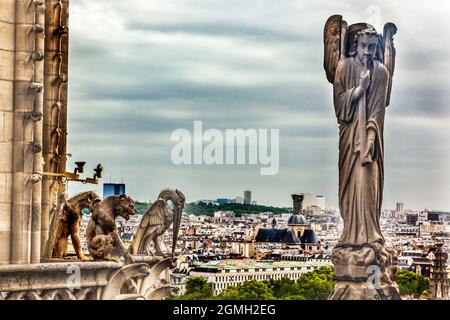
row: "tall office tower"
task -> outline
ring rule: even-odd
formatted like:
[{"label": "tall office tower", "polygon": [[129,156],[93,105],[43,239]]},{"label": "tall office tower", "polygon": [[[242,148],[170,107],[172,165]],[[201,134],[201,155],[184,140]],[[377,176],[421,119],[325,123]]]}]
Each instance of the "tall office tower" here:
[{"label": "tall office tower", "polygon": [[103,198],[106,198],[110,196],[116,195],[124,195],[125,193],[125,184],[121,183],[120,184],[110,183],[104,183],[103,186]]},{"label": "tall office tower", "polygon": [[301,193],[302,196],[303,194],[303,208],[305,208],[305,209],[312,206],[317,206],[317,200],[316,196],[310,193]]},{"label": "tall office tower", "polygon": [[244,192],[244,204],[246,204],[250,205],[252,203],[251,200],[251,191],[247,190],[245,191]]},{"label": "tall office tower", "polygon": [[397,213],[402,214],[404,213],[404,203],[402,202],[397,202],[396,205],[396,209]]},{"label": "tall office tower", "polygon": [[321,210],[325,210],[326,206],[325,208],[325,196],[321,195],[317,195],[316,197],[317,201],[317,205]]}]

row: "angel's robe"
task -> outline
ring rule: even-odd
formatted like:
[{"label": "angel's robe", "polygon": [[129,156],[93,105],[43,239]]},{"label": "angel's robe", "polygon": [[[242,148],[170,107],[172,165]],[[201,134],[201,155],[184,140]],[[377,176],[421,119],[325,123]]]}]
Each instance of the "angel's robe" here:
[{"label": "angel's robe", "polygon": [[370,74],[370,85],[366,93],[360,99],[366,98],[366,131],[372,128],[375,132],[375,146],[371,164],[363,166],[361,161],[359,149],[358,114],[359,99],[354,97],[355,89],[359,86],[361,73],[365,68],[355,58],[351,57],[339,62],[335,75],[334,86],[334,104],[335,112],[339,126],[339,198],[340,212],[344,222],[344,229],[339,243],[356,245],[379,242],[384,243],[379,221],[381,210],[383,191],[383,180],[384,176],[383,161],[384,152],[383,145],[383,131],[388,81],[388,70],[378,61],[374,59]]}]

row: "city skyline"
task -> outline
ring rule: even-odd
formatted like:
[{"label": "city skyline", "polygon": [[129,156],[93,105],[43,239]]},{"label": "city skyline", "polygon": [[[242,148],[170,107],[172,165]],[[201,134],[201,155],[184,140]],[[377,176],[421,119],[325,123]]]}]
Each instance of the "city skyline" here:
[{"label": "city skyline", "polygon": [[[394,208],[397,201],[405,202],[407,208],[442,210],[450,210],[450,173],[447,162],[449,155],[450,113],[446,105],[449,81],[437,74],[450,74],[450,67],[445,58],[450,52],[449,44],[429,35],[447,29],[446,13],[450,11],[450,4],[438,0],[434,6],[417,1],[405,5],[387,1],[335,2],[322,0],[317,3],[305,3],[301,1],[285,1],[275,4],[267,1],[222,3],[202,1],[178,1],[151,3],[135,0],[130,3],[102,1],[82,1],[71,4],[69,119],[68,151],[75,155],[68,161],[87,160],[87,171],[99,162],[105,164],[104,176],[118,180],[123,176],[129,195],[139,200],[153,200],[163,187],[177,187],[185,193],[188,202],[223,194],[235,195],[236,190],[250,189],[261,205],[291,206],[290,194],[304,191],[324,195],[329,207],[338,207],[337,149],[338,129],[332,107],[332,88],[326,81],[322,65],[323,25],[330,14],[343,14],[350,23],[370,20],[378,9],[379,24],[374,23],[379,33],[384,22],[395,21],[400,31],[395,37],[398,57],[392,99],[386,114],[385,139],[385,173],[384,208]],[[175,166],[170,159],[172,131],[179,128],[192,128],[194,120],[202,120],[206,128],[228,129],[247,128],[280,129],[280,172],[273,176],[259,176],[259,166],[246,165],[242,166]],[[71,184],[70,191],[76,192],[100,187]],[[414,22],[421,16],[420,29]]]}]

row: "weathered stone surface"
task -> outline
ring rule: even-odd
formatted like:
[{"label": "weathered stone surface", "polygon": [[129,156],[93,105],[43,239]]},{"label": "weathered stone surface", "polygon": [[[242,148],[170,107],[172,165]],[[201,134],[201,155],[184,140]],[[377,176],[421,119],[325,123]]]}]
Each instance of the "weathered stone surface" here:
[{"label": "weathered stone surface", "polygon": [[9,203],[0,203],[0,231],[2,232],[6,232],[10,231],[11,213],[11,204]]},{"label": "weathered stone surface", "polygon": [[15,0],[1,0],[0,3],[0,21],[12,23],[16,22],[15,21]]},{"label": "weathered stone surface", "polygon": [[12,144],[8,142],[0,142],[0,172],[9,172],[11,171],[12,163]]},{"label": "weathered stone surface", "polygon": [[[15,80],[18,81],[25,81],[29,83],[31,82],[33,78],[34,70],[33,62],[30,58],[30,52],[24,51],[20,51],[22,52],[16,52],[15,62],[16,64],[16,75]],[[39,61],[35,63],[39,64]]]},{"label": "weathered stone surface", "polygon": [[0,90],[1,94],[0,105],[0,111],[12,111],[13,109],[13,104],[12,104],[14,92],[13,91],[13,81],[3,80],[0,79]]},{"label": "weathered stone surface", "polygon": [[4,117],[5,121],[4,122],[3,133],[3,137],[2,141],[7,142],[8,142],[12,141],[13,135],[13,112],[3,112]]},{"label": "weathered stone surface", "polygon": [[396,255],[379,243],[374,244],[354,245],[337,245],[334,249],[332,255],[332,261],[335,267],[334,277],[337,282],[336,286],[329,299],[394,299],[392,300],[400,299],[395,281],[396,269]]},{"label": "weathered stone surface", "polygon": [[5,142],[5,135],[4,131],[5,127],[5,114],[4,112],[0,112],[0,142]]},{"label": "weathered stone surface", "polygon": [[[2,211],[0,219],[0,265],[6,264],[9,263],[10,259],[10,237],[11,237],[9,229],[10,227],[10,217],[3,217],[3,214],[7,215],[8,211]],[[8,229],[4,232],[3,229]]]},{"label": "weathered stone surface", "polygon": [[[170,292],[175,293],[178,289],[168,285],[164,285],[158,280],[164,277],[164,271],[174,266],[171,258],[163,260],[149,257],[142,257],[136,256],[137,263],[126,265],[122,262],[88,261],[83,262],[75,261],[64,261],[52,259],[36,265],[12,265],[0,266],[0,299],[15,300],[19,299],[24,300],[49,300],[57,298],[74,300],[127,299],[157,299],[162,297],[157,294],[163,288]],[[127,286],[133,280],[138,286]],[[0,240],[2,234],[0,231]]]},{"label": "weathered stone surface", "polygon": [[16,81],[14,82],[15,90],[14,92],[15,106],[14,110],[17,112],[29,112],[33,111],[33,96],[29,90],[30,86],[30,82],[29,80],[27,81]]},{"label": "weathered stone surface", "polygon": [[381,283],[379,289],[365,282],[343,281],[338,281],[335,286],[334,289],[329,298],[331,300],[399,300],[401,299],[398,293],[398,289],[395,284],[393,285]]},{"label": "weathered stone surface", "polygon": [[0,50],[0,79],[3,80],[10,80],[10,81],[14,80],[14,52],[10,51]]},{"label": "weathered stone surface", "polygon": [[14,30],[14,26],[16,25],[6,22],[4,22],[0,21],[0,49],[13,51],[14,49],[14,37],[15,35]]},{"label": "weathered stone surface", "polygon": [[17,7],[16,23],[19,24],[33,24],[34,22],[34,16],[35,10],[34,6],[30,6],[30,0],[16,0],[17,4],[16,9]]},{"label": "weathered stone surface", "polygon": [[4,196],[5,196],[4,200],[1,201],[4,203],[11,203],[12,199],[12,173],[8,173],[10,172],[6,173],[1,173],[3,174],[7,177],[6,178],[4,186]]},{"label": "weathered stone surface", "polygon": [[41,33],[36,34],[36,33],[32,31],[33,25],[31,24],[21,24],[16,26],[15,49],[16,51],[20,51],[27,52],[28,54],[32,52],[35,45],[36,39],[36,37],[40,38],[45,36]]}]

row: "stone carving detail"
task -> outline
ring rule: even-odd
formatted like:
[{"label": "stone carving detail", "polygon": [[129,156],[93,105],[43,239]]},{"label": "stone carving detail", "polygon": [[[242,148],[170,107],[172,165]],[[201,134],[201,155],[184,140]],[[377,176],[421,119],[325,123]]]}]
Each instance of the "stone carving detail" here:
[{"label": "stone carving detail", "polygon": [[[169,268],[174,267],[174,262],[172,258],[165,259],[159,258],[141,257],[141,263],[126,264],[115,262],[61,262],[49,263],[31,266],[0,266],[0,272],[2,276],[0,280],[0,300],[124,300],[147,299],[158,299],[177,294],[179,289],[166,283],[163,274]],[[79,283],[71,283],[71,274],[67,272],[68,268],[80,269]]]},{"label": "stone carving detail", "polygon": [[[335,266],[336,286],[329,299],[400,299],[391,270],[395,259],[392,253],[384,248],[384,238],[381,232],[379,220],[382,205],[384,170],[384,147],[383,136],[385,108],[389,105],[392,81],[395,64],[395,50],[392,37],[398,30],[393,23],[387,23],[384,28],[383,35],[378,34],[374,27],[366,23],[358,23],[348,26],[341,16],[335,15],[329,18],[324,29],[324,66],[328,81],[333,84],[334,94],[334,107],[339,127],[339,200],[340,211],[344,222],[344,229],[341,237],[332,254],[332,260]],[[375,285],[369,284],[373,278]]]},{"label": "stone carving detail", "polygon": [[114,248],[119,256],[124,256],[128,263],[132,263],[133,259],[120,238],[115,221],[118,216],[120,216],[127,220],[136,213],[134,202],[131,198],[125,195],[119,196],[110,196],[94,205],[90,219],[86,228],[86,238],[89,252],[95,260],[109,260],[116,261],[119,259],[111,255]]},{"label": "stone carving detail", "polygon": [[163,271],[174,266],[171,258],[162,260],[154,257],[153,259],[145,263],[136,263],[125,266],[114,274],[109,281],[107,286],[103,290],[101,298],[103,300],[156,300],[164,297],[177,295],[179,289],[166,283],[160,277]]},{"label": "stone carving detail", "polygon": [[[137,254],[148,254],[153,255],[149,248],[150,243],[153,242],[157,256],[166,257],[166,254],[161,251],[159,238],[170,226],[173,222],[173,235],[172,256],[174,256],[175,247],[177,241],[183,207],[184,207],[185,197],[183,193],[176,189],[165,189],[160,192],[157,200],[154,202],[144,215],[134,238],[133,243],[130,247],[130,251]],[[170,203],[174,204],[172,209]]]},{"label": "stone carving detail", "polygon": [[449,290],[449,284],[447,268],[448,254],[444,248],[444,241],[441,238],[435,239],[435,243],[433,247],[430,251],[434,253],[433,265],[431,271],[430,280],[429,299],[434,300],[446,300],[450,299]]},{"label": "stone carving detail", "polygon": [[82,209],[89,209],[91,212],[95,204],[102,199],[94,192],[90,191],[88,192],[83,192],[68,199],[66,192],[60,195],[58,211],[53,216],[51,227],[51,232],[48,244],[46,258],[65,258],[67,252],[68,242],[68,237],[71,236],[72,244],[79,260],[87,260],[87,257],[82,253],[80,239],[80,226],[82,218]]}]

